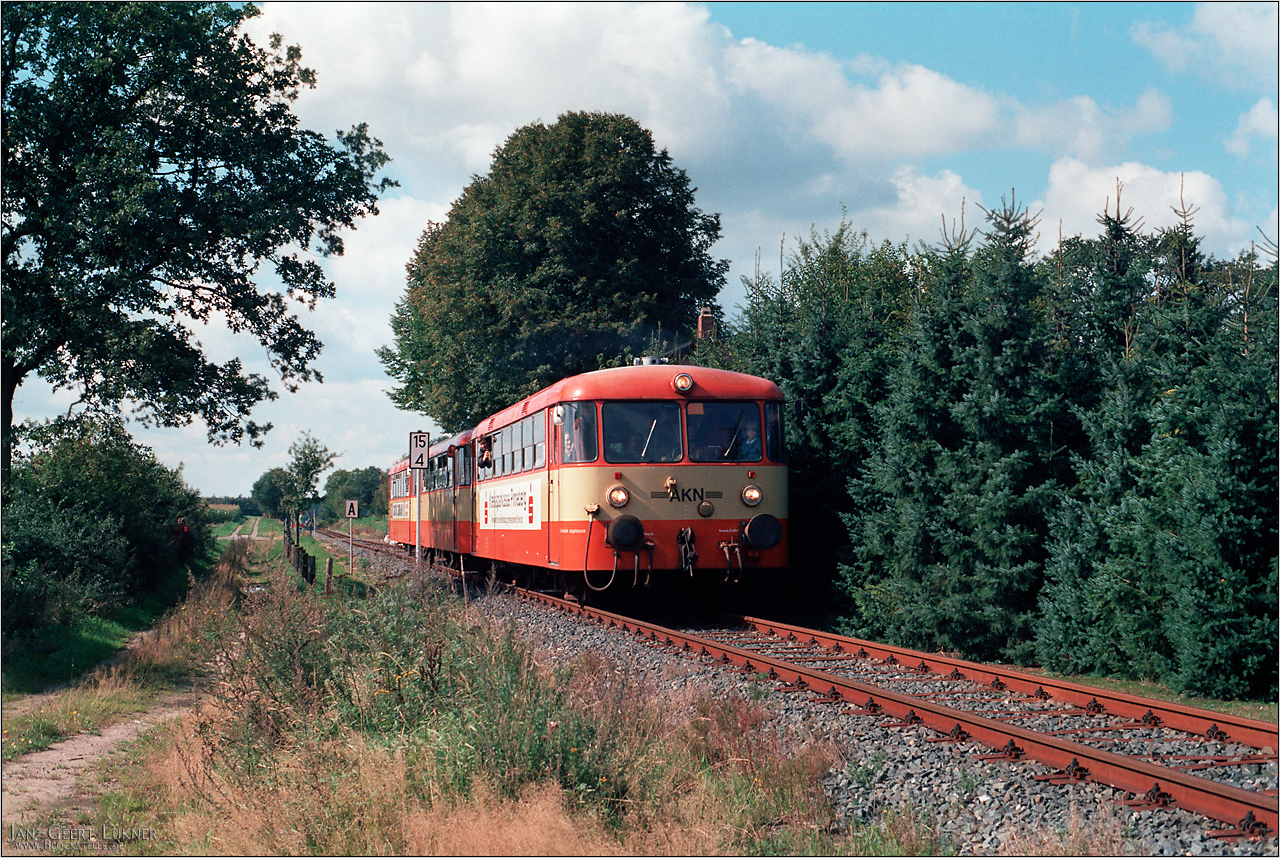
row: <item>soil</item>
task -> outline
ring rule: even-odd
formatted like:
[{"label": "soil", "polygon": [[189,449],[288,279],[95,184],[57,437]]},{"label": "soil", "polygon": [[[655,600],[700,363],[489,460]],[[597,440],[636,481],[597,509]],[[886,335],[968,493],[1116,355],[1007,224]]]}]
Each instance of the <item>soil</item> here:
[{"label": "soil", "polygon": [[[35,826],[37,822],[74,826],[97,818],[97,797],[102,786],[81,777],[100,761],[117,752],[120,746],[136,738],[156,724],[196,708],[200,692],[193,686],[160,699],[145,711],[103,728],[100,733],[79,733],[42,751],[33,752],[3,763],[0,773],[2,784],[0,810],[3,826],[0,838],[4,855],[46,850],[50,844],[43,834],[47,825],[40,826],[42,840],[19,844],[12,840],[14,829]],[[5,704],[5,714],[12,717],[42,706],[51,696],[72,683],[65,683]],[[121,661],[130,649],[144,639],[148,632],[143,630],[134,635],[126,646],[104,664]]]},{"label": "soil", "polygon": [[[51,819],[62,824],[74,825],[81,820],[95,820],[97,815],[97,791],[92,783],[80,783],[81,775],[101,760],[116,752],[121,744],[132,740],[162,721],[179,715],[195,707],[199,694],[193,689],[165,697],[149,709],[122,722],[104,728],[100,734],[84,733],[73,736],[42,751],[34,752],[4,763],[2,771],[3,793],[2,811],[5,853],[12,854],[14,844],[7,841],[11,826],[32,826],[38,821]],[[33,695],[37,702],[44,695]],[[28,705],[29,698],[22,701],[23,706]]]}]

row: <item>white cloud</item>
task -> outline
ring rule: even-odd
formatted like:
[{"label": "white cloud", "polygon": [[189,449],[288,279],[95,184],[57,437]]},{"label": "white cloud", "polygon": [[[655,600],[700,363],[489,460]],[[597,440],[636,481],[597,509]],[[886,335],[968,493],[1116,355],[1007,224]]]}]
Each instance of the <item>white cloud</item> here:
[{"label": "white cloud", "polygon": [[1179,30],[1161,22],[1138,22],[1130,31],[1136,43],[1147,49],[1170,68],[1179,72],[1192,71],[1207,79],[1232,88],[1274,90],[1277,82],[1277,4],[1269,2],[1214,2],[1198,4],[1191,22]]},{"label": "white cloud", "polygon": [[[395,461],[407,433],[426,421],[393,408],[384,392],[392,385],[372,351],[390,341],[389,318],[404,289],[404,268],[428,220],[441,220],[474,174],[487,172],[493,152],[518,127],[575,109],[624,112],[648,128],[698,188],[697,206],[722,215],[723,237],[711,252],[734,262],[722,303],[731,309],[742,298],[739,276],[751,273],[758,248],[762,269],[776,271],[780,240],[837,227],[843,205],[854,228],[866,228],[874,240],[937,242],[942,225],[966,213],[969,227],[980,226],[982,197],[1015,186],[1044,196],[1029,209],[1041,212],[1042,247],[1056,241],[1059,220],[1066,234],[1096,235],[1096,216],[1122,178],[1125,207],[1133,206],[1148,228],[1173,224],[1182,175],[1135,162],[1128,145],[1139,136],[1170,130],[1185,109],[1179,90],[1147,88],[1131,105],[1108,103],[1109,91],[1060,81],[1054,99],[1020,101],[983,76],[981,46],[974,46],[973,78],[960,78],[921,62],[863,54],[850,59],[735,36],[710,18],[715,9],[690,4],[425,4],[269,2],[248,30],[260,45],[273,31],[302,46],[304,63],[318,71],[318,87],[302,93],[294,108],[304,126],[328,133],[364,121],[394,159],[387,172],[404,186],[346,238],[345,257],[321,261],[338,286],[338,297],[302,317],[326,345],[317,366],[328,381],[260,407],[253,419],[276,423],[264,450],[204,448],[202,427],[172,431],[157,449],[186,458],[188,479],[210,493],[247,491],[259,474],[287,459],[287,448],[304,428],[351,457],[341,468]],[[1219,81],[1270,87],[1242,117],[1227,145],[1238,155],[1275,145],[1275,8],[1273,3],[1198,7],[1193,23],[1179,30],[1155,24],[1135,26],[1132,37],[1172,64],[1211,71]],[[1257,233],[1235,217],[1212,167],[1196,160],[1185,174],[1185,199],[1199,208],[1195,228],[1215,254],[1245,244]],[[258,343],[208,328],[199,333],[219,359],[240,354],[248,369],[272,376]],[[1274,195],[1244,207],[1236,191],[1238,211],[1268,212],[1275,233]],[[972,176],[992,163],[1001,173],[981,187]],[[42,400],[41,406],[65,411],[66,403]]]},{"label": "white cloud", "polygon": [[1116,211],[1117,178],[1121,184],[1120,207],[1125,211],[1132,209],[1135,219],[1141,219],[1142,229],[1147,233],[1179,224],[1178,212],[1184,209],[1194,209],[1192,220],[1194,232],[1209,248],[1226,247],[1233,253],[1247,245],[1248,225],[1233,216],[1227,195],[1218,181],[1201,171],[1165,172],[1143,164],[1128,162],[1112,166],[1092,167],[1076,159],[1066,158],[1055,162],[1050,169],[1048,189],[1043,200],[1031,204],[1031,211],[1042,210],[1040,250],[1047,251],[1057,245],[1059,224],[1063,236],[1081,235],[1090,239],[1098,234],[1097,216],[1104,210]]},{"label": "white cloud", "polygon": [[1015,145],[1033,147],[1090,161],[1105,156],[1109,151],[1123,147],[1135,135],[1166,130],[1172,121],[1172,110],[1169,98],[1149,88],[1139,96],[1131,110],[1103,110],[1092,97],[1080,96],[1042,107],[1020,107],[1016,112],[1014,139]]},{"label": "white cloud", "polygon": [[1260,143],[1265,147],[1269,144],[1272,156],[1276,153],[1279,117],[1276,103],[1264,96],[1248,111],[1241,114],[1235,131],[1225,145],[1227,152],[1244,158],[1249,155],[1255,142]]},{"label": "white cloud", "polygon": [[726,76],[747,101],[758,100],[781,117],[793,131],[811,136],[845,158],[899,159],[950,152],[993,141],[1000,127],[1000,100],[989,94],[962,84],[922,66],[909,64],[886,68],[863,57],[850,67],[877,73],[874,87],[850,82],[845,67],[829,57],[790,48],[779,48],[748,38],[725,52]]},{"label": "white cloud", "polygon": [[873,240],[923,240],[926,244],[935,245],[947,234],[960,227],[962,218],[967,229],[980,223],[982,199],[981,192],[967,186],[958,174],[946,169],[933,176],[922,175],[915,167],[903,166],[896,171],[892,180],[898,196],[893,205],[874,208],[860,214],[859,219],[875,225]]}]

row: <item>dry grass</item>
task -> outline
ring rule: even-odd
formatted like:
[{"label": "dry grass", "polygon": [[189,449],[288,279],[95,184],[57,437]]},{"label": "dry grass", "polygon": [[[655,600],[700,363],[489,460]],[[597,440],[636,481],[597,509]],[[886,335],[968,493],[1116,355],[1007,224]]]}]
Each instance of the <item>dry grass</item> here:
[{"label": "dry grass", "polygon": [[378,748],[355,736],[345,743],[293,748],[260,783],[235,782],[213,764],[207,743],[209,711],[169,727],[169,734],[146,761],[147,783],[134,786],[149,791],[160,806],[176,808],[168,835],[181,849],[229,854],[613,855],[625,854],[616,835],[592,815],[571,811],[569,798],[555,784],[529,784],[516,799],[505,798],[484,782],[475,783],[468,798],[448,797],[419,788],[402,751]]},{"label": "dry grass", "polygon": [[[835,756],[834,748],[771,730],[769,713],[753,700],[710,698],[691,690],[662,694],[669,677],[638,681],[619,666],[589,654],[568,670],[552,670],[508,636],[457,605],[440,611],[388,593],[367,601],[319,598],[288,587],[283,575],[259,569],[254,577],[274,585],[244,602],[234,635],[224,634],[211,696],[203,708],[163,727],[154,740],[138,748],[116,805],[139,808],[138,822],[166,819],[158,851],[239,854],[924,854],[938,851],[931,831],[908,816],[852,839],[830,836],[831,808],[819,785]],[[192,605],[167,634],[172,649],[202,638],[202,622],[222,626],[231,604],[213,600]],[[309,648],[313,660],[282,672],[299,648]],[[383,642],[362,652],[359,642],[370,637]],[[455,618],[453,628],[435,625],[446,614]]]},{"label": "dry grass", "polygon": [[1066,828],[1046,829],[1031,831],[1015,830],[1001,840],[1000,854],[1015,856],[1112,856],[1124,854],[1125,824],[1120,809],[1101,798],[1090,814],[1082,814],[1073,797],[1070,810],[1069,824]]}]

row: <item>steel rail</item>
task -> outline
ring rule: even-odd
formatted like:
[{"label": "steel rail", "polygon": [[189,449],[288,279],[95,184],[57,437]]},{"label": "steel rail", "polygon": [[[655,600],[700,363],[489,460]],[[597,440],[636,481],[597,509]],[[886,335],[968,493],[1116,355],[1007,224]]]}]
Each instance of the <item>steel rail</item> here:
[{"label": "steel rail", "polygon": [[520,595],[657,642],[737,665],[745,671],[765,675],[828,698],[849,702],[869,713],[886,713],[904,723],[923,724],[939,733],[980,743],[1011,759],[1027,758],[1059,770],[1064,780],[1087,780],[1114,787],[1147,799],[1151,806],[1174,806],[1245,830],[1254,835],[1275,833],[1280,823],[1277,798],[1222,784],[1145,761],[1078,744],[968,712],[950,709],[923,699],[805,667],[691,634],[527,591]]},{"label": "steel rail", "polygon": [[1090,711],[1124,717],[1152,726],[1162,726],[1219,741],[1231,741],[1274,753],[1280,749],[1280,729],[1277,725],[1223,713],[1217,713],[1173,702],[1153,700],[1122,692],[1105,690],[998,666],[985,665],[935,654],[931,654],[752,617],[732,617],[760,632],[804,640],[838,652],[866,652],[869,657],[883,661],[891,656],[908,669],[968,679],[990,687],[997,681],[1009,689],[1034,697],[1062,701]]}]

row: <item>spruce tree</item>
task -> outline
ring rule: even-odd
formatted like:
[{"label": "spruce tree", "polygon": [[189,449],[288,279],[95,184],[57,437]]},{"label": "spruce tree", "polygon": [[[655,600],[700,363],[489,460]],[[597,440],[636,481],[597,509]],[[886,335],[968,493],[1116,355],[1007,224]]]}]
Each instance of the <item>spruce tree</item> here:
[{"label": "spruce tree", "polygon": [[1030,655],[1031,623],[1041,580],[1046,509],[1053,485],[1046,475],[1054,398],[1045,377],[1046,339],[1038,303],[1043,284],[1030,256],[1036,222],[1015,200],[989,213],[985,245],[971,258],[966,258],[967,240],[959,238],[946,249],[906,345],[886,409],[883,449],[873,457],[868,476],[850,487],[865,509],[848,520],[857,561],[845,570],[845,585],[859,607],[858,623],[900,642],[958,650],[983,658],[1025,659]]}]

